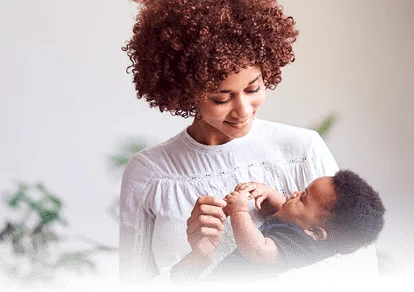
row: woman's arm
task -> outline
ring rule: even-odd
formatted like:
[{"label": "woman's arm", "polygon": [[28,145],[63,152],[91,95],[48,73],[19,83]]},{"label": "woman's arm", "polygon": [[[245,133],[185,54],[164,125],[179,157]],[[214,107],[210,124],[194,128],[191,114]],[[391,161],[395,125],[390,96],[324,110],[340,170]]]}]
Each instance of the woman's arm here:
[{"label": "woman's arm", "polygon": [[192,251],[179,262],[172,267],[170,275],[171,282],[195,281],[199,277],[206,267],[210,265],[214,257],[215,251],[222,238],[224,226],[223,223],[226,218],[222,208],[227,204],[224,200],[216,198],[212,196],[203,196],[198,198],[190,217],[187,221],[187,238],[192,250]]},{"label": "woman's arm", "polygon": [[121,282],[145,282],[158,275],[159,271],[156,265],[152,249],[152,233],[154,226],[154,219],[147,211],[144,202],[148,191],[144,188],[151,179],[152,174],[148,169],[145,159],[143,157],[137,156],[129,163],[125,169],[121,186],[120,205],[119,266]]}]

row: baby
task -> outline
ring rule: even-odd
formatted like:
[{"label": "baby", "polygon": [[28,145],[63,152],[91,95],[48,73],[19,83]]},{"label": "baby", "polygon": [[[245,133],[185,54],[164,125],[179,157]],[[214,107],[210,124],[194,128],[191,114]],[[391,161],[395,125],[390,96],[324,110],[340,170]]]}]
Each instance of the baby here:
[{"label": "baby", "polygon": [[[385,209],[377,192],[361,178],[356,174],[348,170],[341,170],[332,177],[322,177],[315,180],[303,191],[298,191],[285,198],[279,193],[267,185],[254,182],[238,184],[233,192],[225,197],[227,204],[224,210],[230,217],[235,239],[238,249],[226,257],[210,274],[207,281],[228,280],[232,277],[246,279],[250,276],[257,279],[258,271],[262,277],[274,277],[276,273],[311,264],[336,254],[346,254],[373,243],[377,238],[384,224],[383,216]],[[255,227],[249,213],[249,199],[255,199],[255,206],[266,219],[264,223],[259,229]]]}]

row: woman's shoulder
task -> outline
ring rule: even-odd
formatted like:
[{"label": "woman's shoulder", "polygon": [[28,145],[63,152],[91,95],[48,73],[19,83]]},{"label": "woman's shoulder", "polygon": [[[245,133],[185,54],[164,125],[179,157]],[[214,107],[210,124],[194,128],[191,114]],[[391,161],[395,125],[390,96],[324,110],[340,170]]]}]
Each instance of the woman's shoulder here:
[{"label": "woman's shoulder", "polygon": [[279,123],[265,120],[259,120],[259,129],[258,134],[265,139],[270,139],[274,143],[281,145],[288,145],[291,147],[311,148],[314,142],[314,141],[320,139],[320,135],[314,130],[295,126],[286,124]]},{"label": "woman's shoulder", "polygon": [[160,167],[166,163],[164,162],[171,159],[172,153],[176,152],[176,150],[180,148],[183,132],[181,132],[175,136],[165,141],[156,145],[150,146],[134,154],[130,160],[124,172],[124,175],[130,175],[135,178],[139,173],[141,175],[143,172],[148,173],[162,173],[162,168]]}]

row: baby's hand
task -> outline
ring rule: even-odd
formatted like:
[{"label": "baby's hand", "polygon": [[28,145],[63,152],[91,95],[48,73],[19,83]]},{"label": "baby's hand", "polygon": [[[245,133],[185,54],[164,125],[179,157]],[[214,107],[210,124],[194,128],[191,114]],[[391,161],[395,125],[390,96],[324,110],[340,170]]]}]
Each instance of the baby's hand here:
[{"label": "baby's hand", "polygon": [[247,198],[249,194],[246,192],[237,192],[235,191],[225,196],[224,200],[228,203],[227,204],[223,209],[224,212],[231,216],[235,213],[240,212],[249,212],[249,205],[248,200]]},{"label": "baby's hand", "polygon": [[251,199],[255,198],[255,204],[256,208],[260,210],[261,208],[261,204],[269,195],[273,190],[268,185],[260,183],[254,182],[249,182],[247,183],[240,183],[236,185],[235,190],[235,191],[240,192],[248,192],[251,194],[246,198]]}]

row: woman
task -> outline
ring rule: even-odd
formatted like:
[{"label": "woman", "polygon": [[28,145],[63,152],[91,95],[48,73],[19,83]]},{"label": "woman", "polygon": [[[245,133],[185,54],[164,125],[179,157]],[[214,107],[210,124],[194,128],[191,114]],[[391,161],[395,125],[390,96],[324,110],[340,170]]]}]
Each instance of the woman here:
[{"label": "woman", "polygon": [[[268,184],[286,196],[304,187],[319,176],[334,175],[338,167],[329,150],[316,132],[256,119],[257,111],[265,100],[265,89],[274,89],[281,80],[281,68],[294,61],[292,46],[298,33],[294,26],[294,19],[284,15],[281,7],[273,0],[144,0],[133,31],[133,36],[124,49],[133,63],[131,67],[138,98],[145,98],[151,107],[187,118],[194,117],[193,123],[179,134],[164,143],[137,153],[125,169],[121,191],[120,256],[121,276],[132,281],[144,281],[158,276],[182,280],[202,279],[221,260],[236,248],[230,224],[222,209],[227,204],[223,199],[239,182],[256,181]],[[251,205],[251,216],[258,227],[263,220]]]}]

